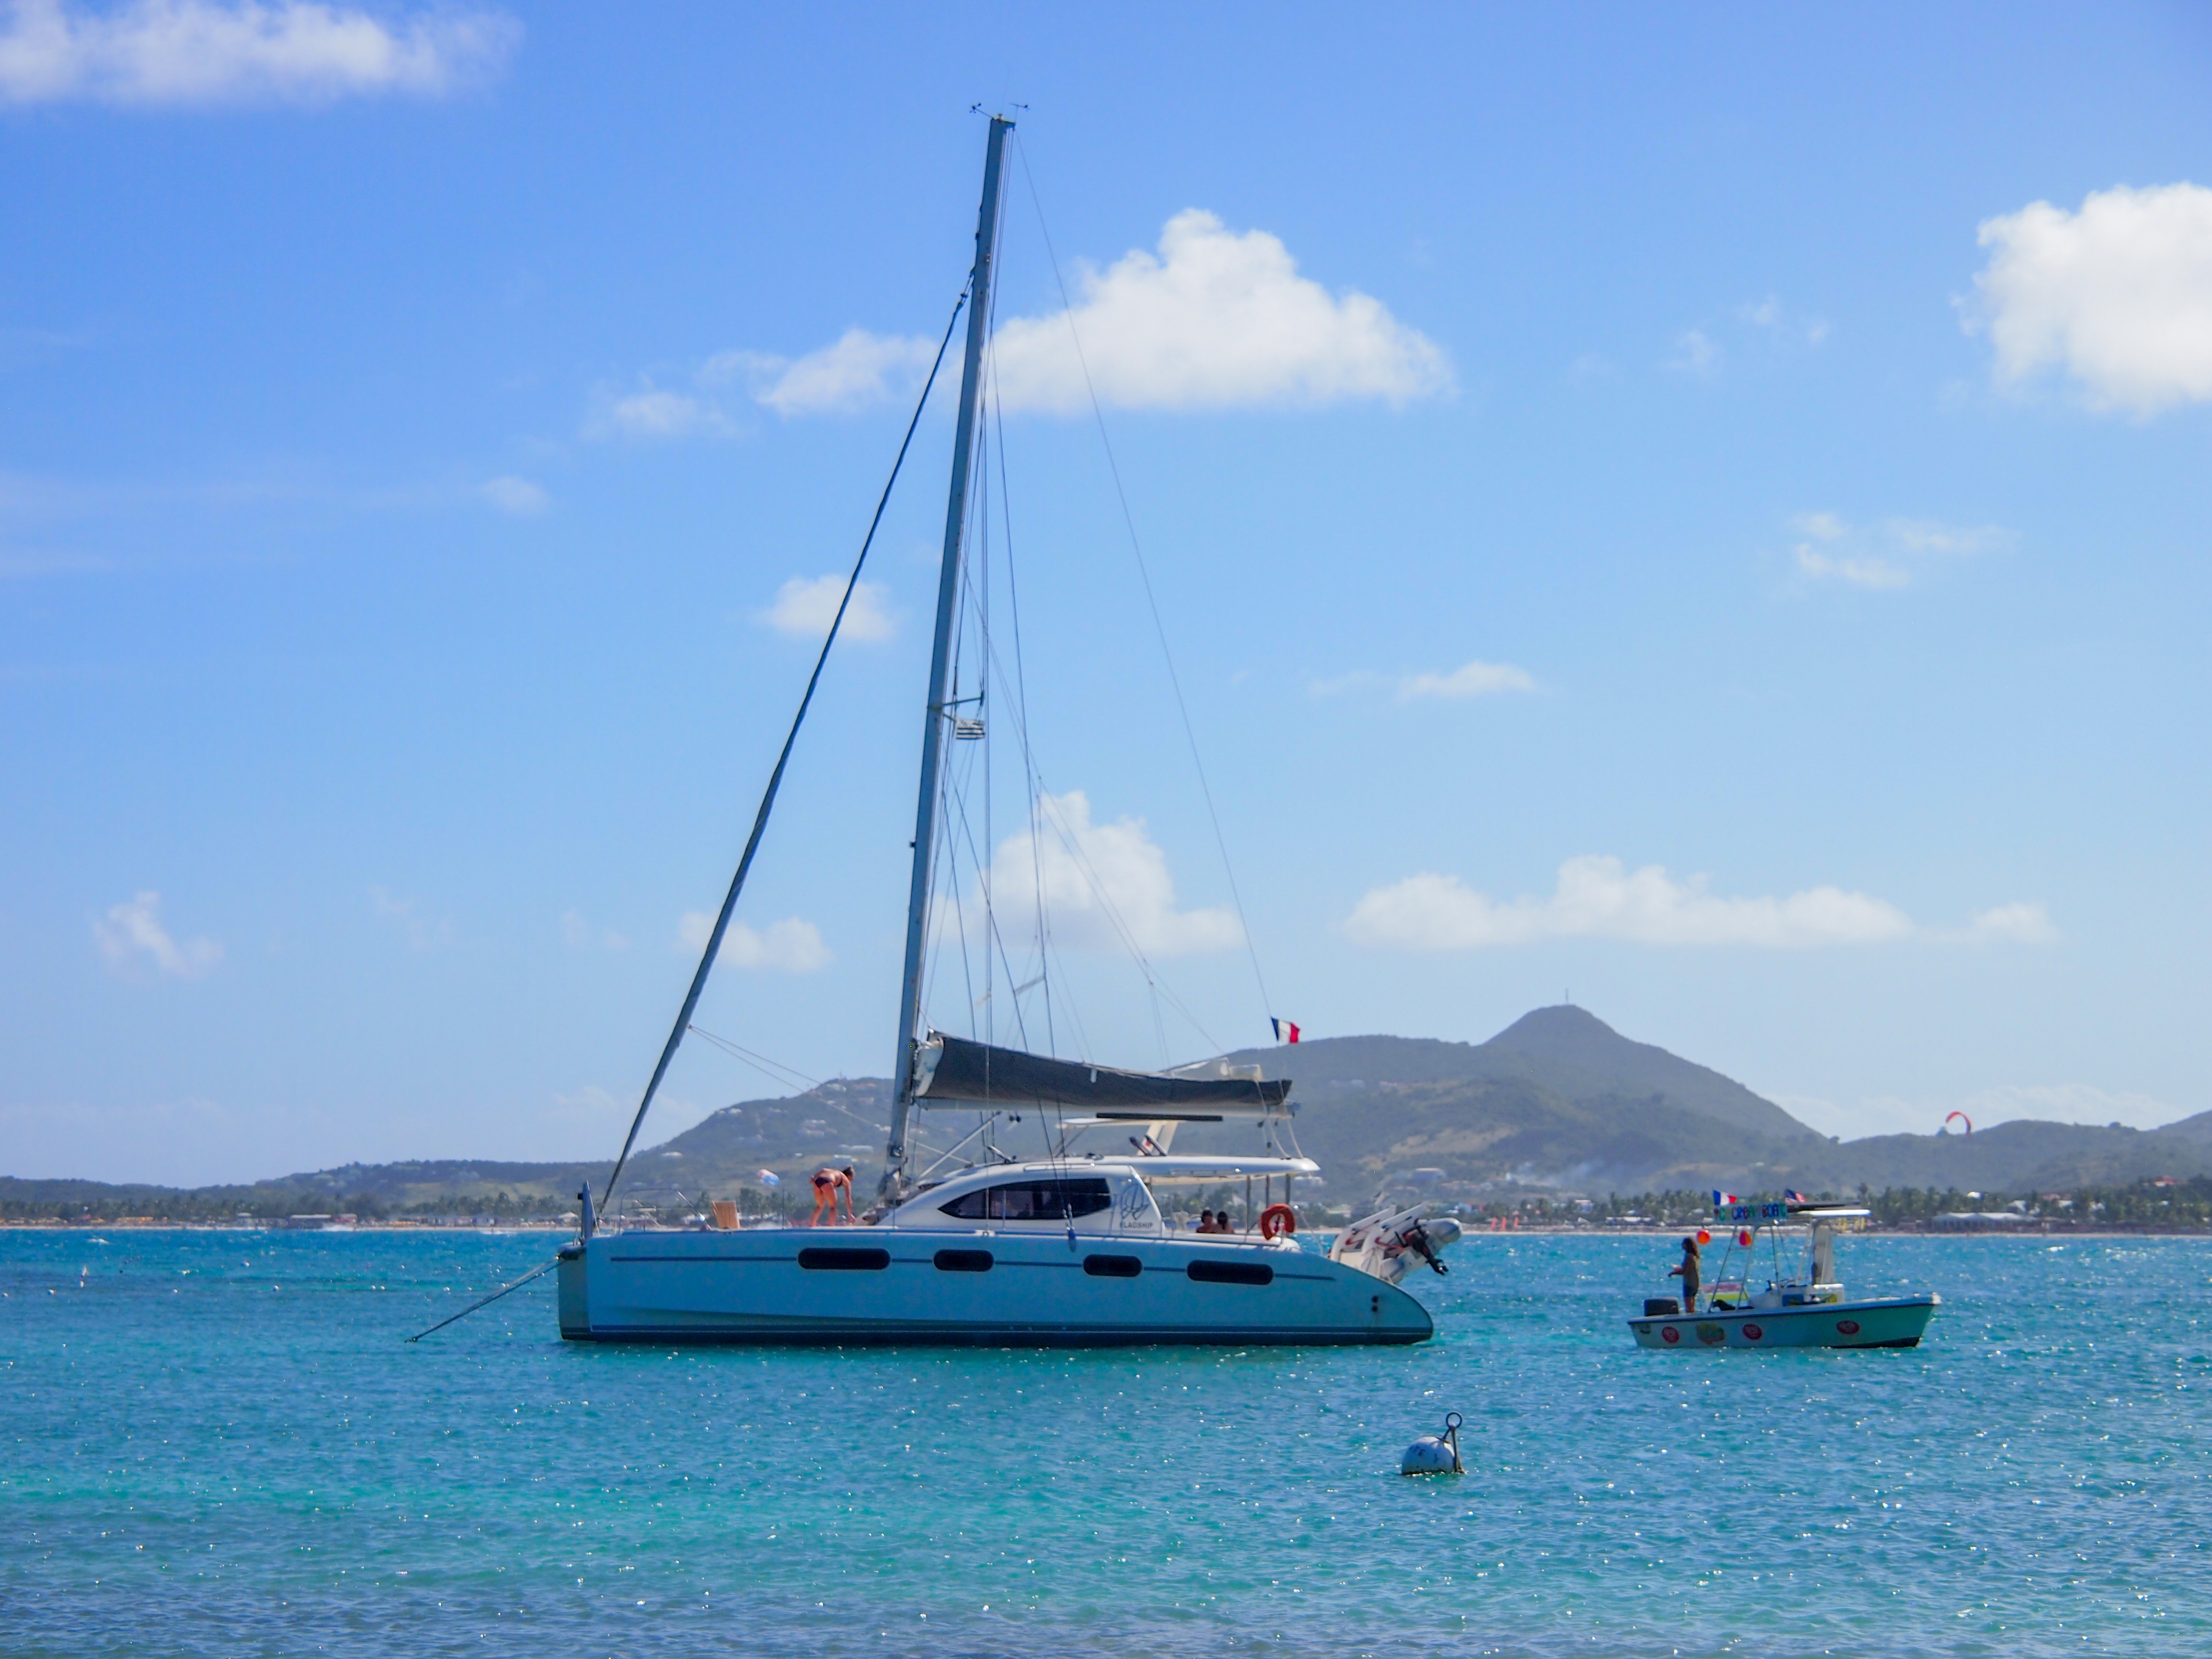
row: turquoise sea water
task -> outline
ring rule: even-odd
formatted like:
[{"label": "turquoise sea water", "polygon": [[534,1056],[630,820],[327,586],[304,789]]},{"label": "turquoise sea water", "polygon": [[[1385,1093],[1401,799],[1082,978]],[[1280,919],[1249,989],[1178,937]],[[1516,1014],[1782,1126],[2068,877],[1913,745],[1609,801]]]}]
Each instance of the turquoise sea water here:
[{"label": "turquoise sea water", "polygon": [[[1672,1260],[1666,1240],[1478,1236],[1453,1251],[1453,1277],[1417,1287],[1438,1316],[1434,1343],[1395,1351],[804,1352],[599,1348],[557,1341],[548,1279],[417,1346],[398,1339],[550,1255],[546,1237],[124,1232],[0,1234],[0,1645],[11,1654],[2185,1654],[2212,1651],[2212,1338],[2206,1315],[2212,1240],[1847,1240],[1842,1265],[1857,1291],[1937,1287],[1948,1303],[1917,1352],[1642,1353],[1621,1320]],[[1465,1478],[1402,1480],[1398,1453],[1454,1407],[1467,1416]]]}]

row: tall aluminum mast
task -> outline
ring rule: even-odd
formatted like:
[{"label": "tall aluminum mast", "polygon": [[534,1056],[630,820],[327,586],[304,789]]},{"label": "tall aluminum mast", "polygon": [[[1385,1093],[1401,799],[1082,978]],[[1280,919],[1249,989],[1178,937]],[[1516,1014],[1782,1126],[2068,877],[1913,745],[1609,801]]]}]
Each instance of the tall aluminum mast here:
[{"label": "tall aluminum mast", "polygon": [[905,1189],[908,1132],[914,1101],[914,1054],[921,1016],[921,978],[945,727],[951,714],[945,706],[951,666],[951,643],[970,481],[971,453],[977,418],[982,354],[988,331],[990,288],[999,220],[1001,165],[1006,138],[1014,123],[995,115],[990,120],[969,297],[969,319],[961,386],[924,730],[896,1053],[892,1074],[894,1087],[881,1195],[896,1199]]}]

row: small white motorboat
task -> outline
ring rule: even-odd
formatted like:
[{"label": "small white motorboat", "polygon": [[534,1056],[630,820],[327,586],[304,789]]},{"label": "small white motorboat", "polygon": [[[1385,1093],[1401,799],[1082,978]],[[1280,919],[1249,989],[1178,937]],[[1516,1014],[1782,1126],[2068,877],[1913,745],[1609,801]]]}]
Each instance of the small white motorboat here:
[{"label": "small white motorboat", "polygon": [[[1862,1207],[1784,1202],[1723,1205],[1732,1235],[1705,1306],[1683,1309],[1678,1297],[1648,1298],[1642,1316],[1628,1321],[1638,1346],[1645,1349],[1758,1348],[1909,1348],[1918,1345],[1942,1299],[1935,1294],[1883,1299],[1851,1299],[1835,1274],[1834,1243],[1838,1226],[1863,1219],[1870,1213]],[[1773,1273],[1763,1289],[1748,1288],[1762,1236],[1772,1250]],[[1784,1267],[1784,1231],[1804,1226],[1802,1256],[1794,1272]],[[1736,1279],[1727,1276],[1738,1250],[1745,1262]]]}]

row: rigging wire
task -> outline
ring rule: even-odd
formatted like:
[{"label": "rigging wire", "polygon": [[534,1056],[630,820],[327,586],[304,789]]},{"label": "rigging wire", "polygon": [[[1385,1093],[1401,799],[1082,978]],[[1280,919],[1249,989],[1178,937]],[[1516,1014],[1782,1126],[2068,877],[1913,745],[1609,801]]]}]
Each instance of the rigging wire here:
[{"label": "rigging wire", "polygon": [[[966,842],[971,861],[976,865],[978,889],[983,902],[984,937],[981,946],[986,961],[986,988],[982,997],[972,999],[971,1008],[994,1006],[994,985],[990,975],[992,944],[998,945],[998,962],[1006,969],[1010,988],[1018,982],[998,922],[989,881],[988,866],[976,848],[968,813],[966,792],[952,782],[948,775],[946,788],[949,803],[957,805],[958,812],[946,812],[948,824],[957,823],[958,836],[946,835],[949,860],[962,841]],[[1017,1000],[1014,1009],[1019,1041],[1027,1048],[1026,1028]],[[964,966],[967,947],[963,921],[960,927]],[[967,984],[972,994],[972,975]]]},{"label": "rigging wire", "polygon": [[1042,201],[1018,131],[1013,140],[1060,292],[1075,351],[1115,490],[1192,757],[1263,1006],[1262,1018],[1272,1015],[1272,1005],[1212,795],[1127,495],[1074,319],[1073,309],[1042,207]]},{"label": "rigging wire", "polygon": [[[984,973],[984,1026],[986,1043],[995,1043],[996,1010],[993,999],[996,978],[990,944],[997,928],[991,890],[992,867],[987,857],[992,851],[992,743],[989,738],[990,635],[989,523],[989,437],[984,406],[979,398],[977,418],[982,441],[975,465],[977,511],[975,520],[975,562],[963,568],[971,600],[976,608],[978,635],[984,646],[977,667],[977,717],[985,723],[980,760],[982,779],[983,854],[975,854],[971,831],[963,818],[963,829],[976,861],[978,886],[985,903]],[[995,319],[999,291],[995,287],[990,297],[984,337],[987,357]],[[988,375],[988,360],[982,371]]]},{"label": "rigging wire", "polygon": [[[1163,997],[1218,1052],[1223,1052],[1218,1042],[1188,1006],[1161,978],[1113,899],[1104,880],[1079,841],[1061,817],[1029,750],[1025,719],[1018,708],[1015,715],[1030,775],[1033,818],[1047,824],[1097,902],[1103,916],[1144,977],[1155,1001]],[[1071,1003],[1068,1011],[1080,1026],[1079,1014]],[[1079,1032],[1079,1039],[1088,1054],[1088,1040]],[[1043,915],[1040,888],[1040,916]]]},{"label": "rigging wire", "polygon": [[997,435],[1000,476],[999,498],[1004,531],[1005,556],[1013,635],[1017,732],[1022,753],[1028,802],[1027,825],[1030,834],[1038,957],[1048,1036],[1048,1053],[1056,1051],[1048,938],[1048,926],[1044,900],[1037,824],[1036,765],[1030,746],[1024,663],[1006,452],[1005,425],[998,380],[994,371],[988,385]]},{"label": "rigging wire", "polygon": [[656,1093],[690,1024],[763,836],[793,750],[847,611],[959,317],[969,297],[969,285],[963,284],[868,528],[845,589],[769,781],[741,858],[678,1015],[655,1067],[603,1192],[602,1205],[611,1205],[616,1188]]},{"label": "rigging wire", "polygon": [[820,1080],[697,1026],[695,1022],[689,1028],[690,1032],[728,1053],[775,1081],[789,1086],[794,1079],[805,1088],[820,1087]]},{"label": "rigging wire", "polygon": [[[693,1024],[689,1029],[702,1039],[773,1077],[768,1068],[773,1066],[817,1090],[823,1085],[820,1080],[777,1062]],[[824,1098],[810,1103],[845,1115],[877,1134],[886,1133],[887,1126],[872,1122],[863,1115],[834,1101]]]},{"label": "rigging wire", "polygon": [[[1012,543],[1005,425],[993,343],[987,337],[980,451],[966,484],[970,503],[951,651],[956,688],[963,659],[969,663],[971,692],[955,691],[947,704],[988,706],[994,672],[1003,681],[1009,674],[991,623],[990,519],[992,427],[997,428],[1000,506],[1014,620],[1017,694],[1012,708],[1028,803],[1024,825],[1030,842],[1032,898],[1036,909],[1038,975],[1026,983],[1016,968],[997,914],[996,869],[989,826],[994,811],[993,733],[987,729],[982,754],[946,769],[939,781],[938,813],[950,831],[929,877],[931,891],[960,893],[957,870],[963,848],[974,868],[984,913],[981,932],[972,941],[966,933],[966,905],[956,896],[950,927],[941,916],[931,931],[931,960],[925,975],[925,1001],[942,973],[942,947],[957,943],[961,954],[970,1031],[987,1042],[995,1042],[997,972],[1003,967],[1011,988],[1042,983],[1046,989],[1048,1041],[1055,1053],[1057,1015],[1065,1011],[1086,1054],[1091,1051],[1078,1009],[1063,1002],[1067,981],[1064,969],[1057,970],[1042,878],[1043,828],[1047,823],[1145,981],[1164,1066],[1170,1060],[1163,1014],[1164,1002],[1217,1051],[1220,1044],[1158,975],[1087,851],[1052,810],[1029,731],[1024,650],[1011,551]],[[1026,1016],[1015,992],[1018,1039],[1027,1047]],[[975,987],[974,952],[984,955],[981,993]],[[984,843],[979,847],[971,815],[980,811],[984,821]],[[983,799],[976,801],[975,773],[981,767]]]}]

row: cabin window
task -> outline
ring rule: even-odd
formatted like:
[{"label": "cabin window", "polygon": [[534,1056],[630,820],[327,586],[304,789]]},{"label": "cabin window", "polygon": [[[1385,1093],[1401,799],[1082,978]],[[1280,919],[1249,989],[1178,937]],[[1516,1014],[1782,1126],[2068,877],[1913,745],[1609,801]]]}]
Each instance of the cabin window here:
[{"label": "cabin window", "polygon": [[1131,1255],[1091,1255],[1084,1259],[1084,1272],[1091,1276],[1137,1279],[1143,1273],[1142,1259]]},{"label": "cabin window", "polygon": [[1272,1267],[1263,1264],[1219,1261],[1200,1258],[1191,1261],[1187,1267],[1188,1277],[1194,1281],[1258,1285],[1270,1285],[1274,1275]]},{"label": "cabin window", "polygon": [[802,1269],[817,1270],[879,1271],[887,1268],[890,1264],[889,1252],[882,1249],[856,1248],[817,1248],[801,1249],[798,1259]]},{"label": "cabin window", "polygon": [[994,1264],[994,1259],[991,1251],[981,1249],[943,1249],[935,1253],[934,1264],[939,1271],[958,1273],[983,1273],[990,1271]]},{"label": "cabin window", "polygon": [[996,1185],[969,1192],[939,1206],[943,1213],[969,1220],[1054,1221],[1088,1216],[1110,1208],[1112,1200],[1109,1182],[1102,1177],[1073,1177],[1061,1179],[1036,1178]]}]

